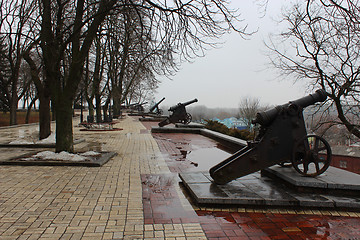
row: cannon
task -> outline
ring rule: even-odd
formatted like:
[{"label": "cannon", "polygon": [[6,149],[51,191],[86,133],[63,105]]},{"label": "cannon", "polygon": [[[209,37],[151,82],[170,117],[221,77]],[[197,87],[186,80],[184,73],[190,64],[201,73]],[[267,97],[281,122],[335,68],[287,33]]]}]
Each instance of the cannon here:
[{"label": "cannon", "polygon": [[159,123],[158,125],[161,127],[171,123],[175,124],[176,123],[180,123],[187,124],[191,122],[192,118],[191,114],[187,113],[186,108],[187,105],[189,105],[198,101],[197,99],[193,99],[193,100],[183,103],[179,103],[176,105],[169,108],[168,111],[172,112],[172,114],[164,120]]},{"label": "cannon", "polygon": [[305,176],[315,177],[326,171],[330,164],[331,160],[331,148],[325,139],[316,135],[307,135],[303,114],[303,109],[318,102],[322,102],[326,100],[327,96],[326,92],[320,89],[314,93],[286,104],[277,106],[267,111],[257,113],[256,117],[252,123],[260,125],[259,133],[253,141],[246,142],[248,145],[213,167],[209,171],[211,176],[216,184],[225,184],[240,177],[250,174],[277,164],[283,164],[290,161],[296,171]]},{"label": "cannon", "polygon": [[133,111],[138,111],[140,113],[144,112],[144,107],[142,106],[148,103],[146,102],[142,102],[144,103],[133,103],[126,106],[125,108],[127,108]]},{"label": "cannon", "polygon": [[162,99],[149,109],[149,113],[154,113],[158,115],[160,115],[164,112],[160,109],[159,108],[159,104],[166,99],[165,98],[164,96]]}]

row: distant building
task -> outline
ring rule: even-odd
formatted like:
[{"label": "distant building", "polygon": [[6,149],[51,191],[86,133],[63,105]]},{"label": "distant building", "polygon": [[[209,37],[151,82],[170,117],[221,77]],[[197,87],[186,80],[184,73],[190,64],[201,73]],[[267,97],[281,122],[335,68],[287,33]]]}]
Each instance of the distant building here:
[{"label": "distant building", "polygon": [[336,145],[331,147],[333,156],[332,157],[331,166],[332,166],[346,170],[352,172],[359,174],[360,174],[360,147],[356,146],[348,146]]},{"label": "distant building", "polygon": [[217,121],[223,124],[229,128],[235,128],[241,130],[246,129],[246,125],[244,121],[240,118],[239,119],[234,117],[229,117],[231,118],[226,118],[222,120],[218,119],[220,118],[214,118],[210,120],[215,121]]}]

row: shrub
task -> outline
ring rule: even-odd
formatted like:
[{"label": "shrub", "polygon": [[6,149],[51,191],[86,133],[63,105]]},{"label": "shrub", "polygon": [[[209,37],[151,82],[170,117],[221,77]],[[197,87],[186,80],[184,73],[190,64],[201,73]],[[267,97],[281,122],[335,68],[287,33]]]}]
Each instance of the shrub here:
[{"label": "shrub", "polygon": [[217,121],[209,120],[205,120],[206,123],[205,126],[207,129],[222,133],[227,135],[235,137],[240,139],[247,140],[252,140],[254,137],[254,133],[253,133],[248,130],[230,129],[228,127],[221,123]]}]

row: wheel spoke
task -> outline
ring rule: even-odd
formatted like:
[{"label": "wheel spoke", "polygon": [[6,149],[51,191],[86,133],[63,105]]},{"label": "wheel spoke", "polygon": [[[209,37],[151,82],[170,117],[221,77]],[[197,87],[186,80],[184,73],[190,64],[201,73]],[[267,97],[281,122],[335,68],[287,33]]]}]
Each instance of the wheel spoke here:
[{"label": "wheel spoke", "polygon": [[308,171],[308,165],[309,165],[308,161],[304,161],[303,164],[303,168],[305,175]]},{"label": "wheel spoke", "polygon": [[316,138],[315,143],[314,151],[316,152],[320,151],[317,149],[319,149],[319,145],[320,139]]},{"label": "wheel spoke", "polygon": [[320,172],[319,163],[318,161],[314,161],[315,166],[317,174],[318,173]]},{"label": "wheel spoke", "polygon": [[304,142],[305,152],[308,152],[310,149],[311,148],[309,143],[309,139],[305,138],[307,139],[304,139]]}]

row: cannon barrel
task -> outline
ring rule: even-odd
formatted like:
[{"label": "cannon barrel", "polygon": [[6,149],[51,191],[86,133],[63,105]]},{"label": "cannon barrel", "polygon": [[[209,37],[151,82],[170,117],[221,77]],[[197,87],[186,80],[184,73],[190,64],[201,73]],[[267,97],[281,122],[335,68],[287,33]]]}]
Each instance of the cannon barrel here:
[{"label": "cannon barrel", "polygon": [[129,107],[137,105],[139,103],[134,103],[130,104],[124,106],[126,107]]},{"label": "cannon barrel", "polygon": [[157,106],[158,108],[158,106],[161,102],[165,100],[165,97],[162,98],[162,99],[149,109],[150,112],[154,111]]},{"label": "cannon barrel", "polygon": [[148,103],[149,102],[144,102],[142,103],[134,103],[126,105],[125,107],[130,107],[137,106],[141,106]]},{"label": "cannon barrel", "polygon": [[326,100],[327,96],[326,92],[322,89],[318,89],[315,93],[309,95],[293,101],[291,101],[288,103],[283,105],[277,106],[276,107],[266,111],[257,113],[256,117],[253,121],[254,124],[258,123],[263,126],[266,126],[270,124],[276,117],[280,111],[284,108],[297,107],[304,108],[317,102],[322,102]]},{"label": "cannon barrel", "polygon": [[173,111],[180,107],[181,106],[186,106],[196,102],[198,102],[198,101],[196,98],[187,102],[182,103],[178,103],[177,105],[170,107],[168,111]]}]

